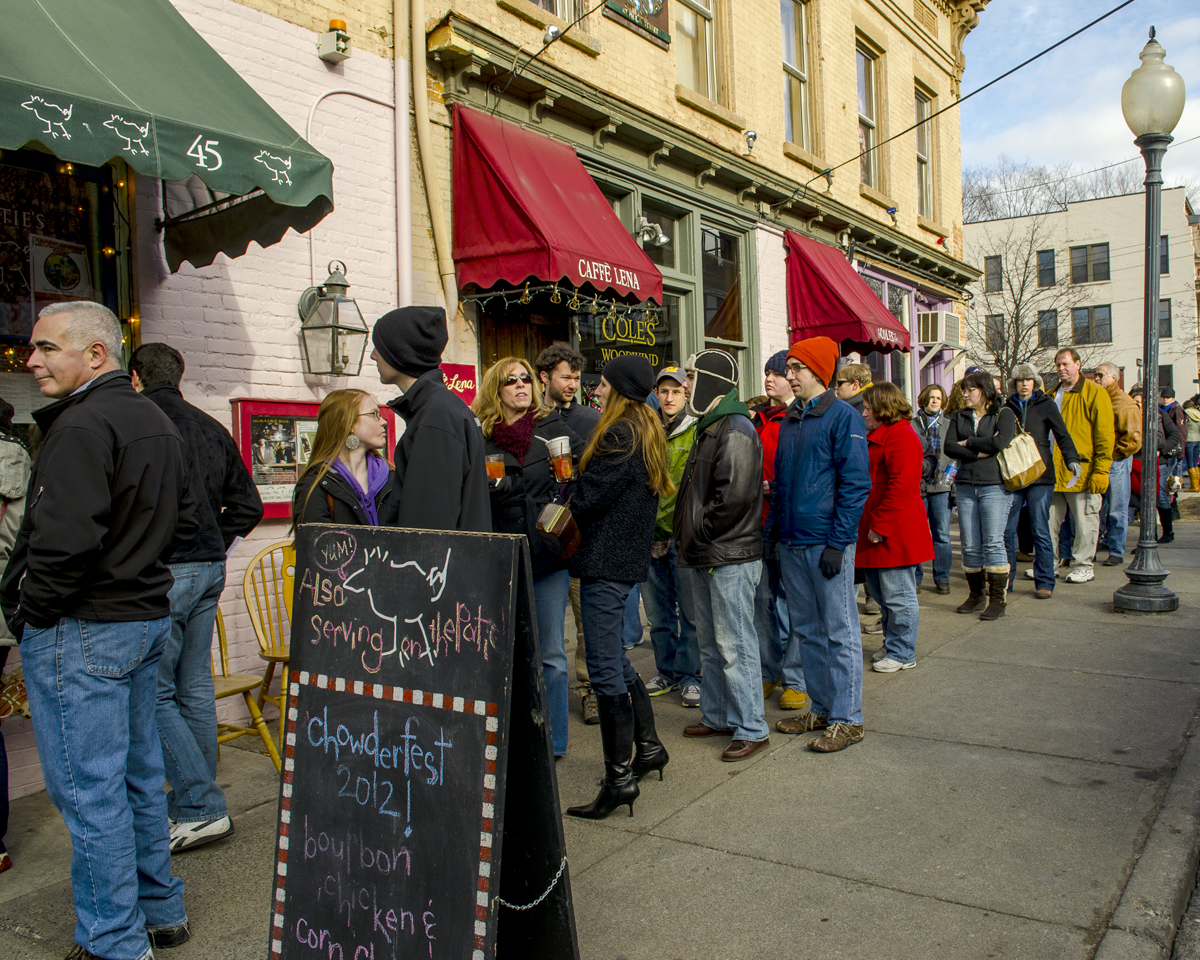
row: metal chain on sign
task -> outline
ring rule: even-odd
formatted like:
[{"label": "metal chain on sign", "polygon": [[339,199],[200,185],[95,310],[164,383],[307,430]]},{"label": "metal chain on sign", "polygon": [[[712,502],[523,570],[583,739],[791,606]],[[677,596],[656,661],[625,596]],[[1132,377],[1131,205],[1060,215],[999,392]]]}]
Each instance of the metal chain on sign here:
[{"label": "metal chain on sign", "polygon": [[514,905],[497,896],[494,899],[500,904],[511,909],[519,911],[524,911],[529,910],[539,905],[553,890],[559,881],[567,865],[567,859],[564,855],[557,873],[545,891],[535,900],[527,905],[521,906]]}]

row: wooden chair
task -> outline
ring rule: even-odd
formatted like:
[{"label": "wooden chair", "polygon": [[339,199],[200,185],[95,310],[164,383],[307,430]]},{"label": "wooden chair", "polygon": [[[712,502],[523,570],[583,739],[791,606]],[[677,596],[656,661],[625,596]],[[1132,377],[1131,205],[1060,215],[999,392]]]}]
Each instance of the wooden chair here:
[{"label": "wooden chair", "polygon": [[229,672],[227,640],[222,613],[218,607],[216,618],[216,630],[219,643],[220,673],[215,662],[212,667],[216,700],[241,694],[244,698],[254,726],[218,722],[218,745],[248,734],[256,733],[261,737],[278,772],[282,769],[280,755],[253,694],[263,686],[264,677],[250,674],[233,674]]},{"label": "wooden chair", "polygon": [[[276,706],[280,714],[279,749],[283,750],[289,655],[290,632],[295,570],[295,549],[292,541],[281,541],[264,548],[251,561],[245,573],[243,584],[245,602],[260,648],[260,656],[267,664],[257,701],[260,709],[268,702]],[[271,696],[270,689],[277,665],[282,668],[281,692]]]}]

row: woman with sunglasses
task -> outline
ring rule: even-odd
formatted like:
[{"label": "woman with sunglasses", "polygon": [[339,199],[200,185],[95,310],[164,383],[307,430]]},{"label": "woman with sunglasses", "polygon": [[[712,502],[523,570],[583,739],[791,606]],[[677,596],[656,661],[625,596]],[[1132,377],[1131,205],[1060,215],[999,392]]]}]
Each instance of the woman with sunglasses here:
[{"label": "woman with sunglasses", "polygon": [[603,413],[580,459],[580,475],[572,495],[571,508],[582,533],[582,542],[569,567],[580,580],[581,613],[584,626],[588,673],[598,703],[605,770],[599,793],[592,803],[567,809],[568,815],[600,820],[622,804],[631,807],[639,794],[637,779],[666,765],[669,756],[657,736],[649,692],[629,661],[622,644],[625,604],[633,586],[647,579],[659,499],[676,491],[669,472],[666,437],[661,418],[645,403],[655,384],[653,369],[644,357],[622,354],[604,367],[597,392]]},{"label": "woman with sunglasses", "polygon": [[311,457],[298,478],[293,499],[293,530],[299,523],[325,523],[378,526],[380,513],[393,494],[392,467],[380,453],[387,445],[386,425],[373,396],[361,390],[339,389],[330,392],[321,403]]},{"label": "woman with sunglasses", "polygon": [[540,386],[528,361],[506,356],[486,371],[472,407],[481,424],[487,457],[503,456],[504,478],[490,484],[492,525],[495,532],[525,535],[529,541],[534,580],[534,592],[554,754],[557,759],[565,754],[568,742],[568,679],[564,637],[564,622],[570,582],[567,563],[550,552],[535,528],[538,514],[560,489],[551,466],[547,441],[565,436],[576,454],[584,448],[584,440],[568,426],[559,409],[549,407],[543,402]]}]

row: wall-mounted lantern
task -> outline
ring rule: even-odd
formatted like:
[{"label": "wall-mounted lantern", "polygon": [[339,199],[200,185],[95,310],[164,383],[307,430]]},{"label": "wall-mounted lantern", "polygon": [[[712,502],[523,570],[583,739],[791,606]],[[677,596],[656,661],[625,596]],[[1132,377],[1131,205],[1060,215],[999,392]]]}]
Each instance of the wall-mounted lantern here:
[{"label": "wall-mounted lantern", "polygon": [[299,297],[298,312],[302,322],[301,333],[305,366],[308,373],[314,375],[355,376],[360,372],[369,331],[354,300],[346,295],[349,287],[345,276],[346,266],[338,260],[328,264],[330,274],[323,286],[307,288]]}]

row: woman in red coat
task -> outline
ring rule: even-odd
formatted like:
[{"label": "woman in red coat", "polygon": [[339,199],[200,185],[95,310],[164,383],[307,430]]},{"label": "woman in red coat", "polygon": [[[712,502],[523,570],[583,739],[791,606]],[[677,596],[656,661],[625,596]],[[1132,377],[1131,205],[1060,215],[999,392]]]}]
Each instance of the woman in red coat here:
[{"label": "woman in red coat", "polygon": [[872,487],[861,518],[855,560],[856,567],[864,571],[869,592],[878,599],[883,615],[884,648],[875,655],[873,669],[886,674],[914,667],[919,618],[916,575],[920,565],[933,558],[934,549],[921,491],[923,454],[921,441],[911,426],[912,407],[894,384],[883,382],[863,390],[863,414],[866,425]]}]

